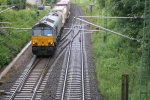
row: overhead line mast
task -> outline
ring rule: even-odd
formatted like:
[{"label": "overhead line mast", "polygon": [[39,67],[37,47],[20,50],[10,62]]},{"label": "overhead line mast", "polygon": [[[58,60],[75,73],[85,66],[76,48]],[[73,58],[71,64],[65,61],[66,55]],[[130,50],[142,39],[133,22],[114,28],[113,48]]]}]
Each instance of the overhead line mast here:
[{"label": "overhead line mast", "polygon": [[140,100],[148,100],[149,95],[150,97],[149,93],[150,95],[148,88],[149,87],[148,84],[150,79],[149,74],[150,76],[150,35],[149,31],[150,27],[150,0],[145,0],[145,4],[144,17],[145,18],[144,21],[143,37],[142,50],[142,60],[141,67],[140,72],[141,70],[140,85]]},{"label": "overhead line mast", "polygon": [[[107,5],[107,0],[105,0],[105,16],[107,17]],[[103,41],[106,42],[107,40],[107,31],[105,32],[106,34],[104,34]],[[107,20],[107,19],[108,18],[104,19],[104,25],[107,30]]]}]

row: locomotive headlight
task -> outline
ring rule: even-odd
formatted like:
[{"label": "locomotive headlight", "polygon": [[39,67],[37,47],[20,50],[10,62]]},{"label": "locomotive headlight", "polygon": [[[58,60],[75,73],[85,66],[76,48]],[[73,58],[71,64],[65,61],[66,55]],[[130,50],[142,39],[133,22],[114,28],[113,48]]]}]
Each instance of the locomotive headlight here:
[{"label": "locomotive headlight", "polygon": [[32,46],[37,46],[37,43],[35,42],[31,43],[34,45]]},{"label": "locomotive headlight", "polygon": [[51,42],[47,43],[50,45],[53,45],[53,43]]}]

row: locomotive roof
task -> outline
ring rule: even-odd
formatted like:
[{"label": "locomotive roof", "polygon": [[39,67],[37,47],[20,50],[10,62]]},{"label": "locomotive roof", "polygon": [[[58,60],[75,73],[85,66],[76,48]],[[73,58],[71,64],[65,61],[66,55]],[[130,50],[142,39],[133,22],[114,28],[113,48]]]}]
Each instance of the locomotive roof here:
[{"label": "locomotive roof", "polygon": [[53,28],[55,27],[61,17],[61,14],[58,12],[51,12],[46,16],[33,27],[34,29],[34,27],[38,27],[39,26],[40,27],[45,26],[49,26]]},{"label": "locomotive roof", "polygon": [[70,2],[70,0],[62,0],[59,2]]},{"label": "locomotive roof", "polygon": [[68,2],[66,1],[61,1],[59,2],[55,5],[59,4],[57,5],[62,4],[68,4]]},{"label": "locomotive roof", "polygon": [[55,10],[61,10],[65,9],[65,6],[56,6],[53,8],[53,12]]}]

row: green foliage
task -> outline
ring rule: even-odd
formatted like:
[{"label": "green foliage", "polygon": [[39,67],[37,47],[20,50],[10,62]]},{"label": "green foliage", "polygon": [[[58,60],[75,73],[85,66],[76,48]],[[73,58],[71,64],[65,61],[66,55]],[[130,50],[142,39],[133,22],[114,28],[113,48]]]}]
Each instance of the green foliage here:
[{"label": "green foliage", "polygon": [[105,0],[99,0],[97,1],[100,9],[103,9],[105,6]]},{"label": "green foliage", "polygon": [[10,5],[15,5],[15,7],[17,10],[21,9],[25,9],[26,5],[26,0],[7,0],[7,4]]},{"label": "green foliage", "polygon": [[[20,51],[31,38],[31,31],[26,31],[10,29],[3,29],[1,30],[0,31],[0,40],[3,42],[0,42],[0,68],[1,68],[8,64]],[[0,15],[0,20],[1,22],[6,21],[12,23],[9,25],[4,25],[0,24],[0,26],[7,27],[27,28],[31,28],[34,24],[44,16],[48,11],[42,11],[40,12],[40,16],[37,17],[36,15],[36,11],[34,10],[21,10],[17,11],[7,11],[7,13],[4,13]],[[10,47],[5,46],[4,42],[5,43]],[[14,52],[13,48],[14,49],[16,50]],[[12,47],[13,49],[11,49]]]},{"label": "green foliage", "polygon": [[47,3],[53,3],[53,4],[57,3],[57,0],[46,0]]},{"label": "green foliage", "polygon": [[51,3],[51,0],[46,0],[47,3]]},{"label": "green foliage", "polygon": [[129,41],[125,40],[123,40],[119,37],[112,34],[108,36],[107,42],[105,44],[103,41],[103,34],[106,34],[104,33],[95,33],[93,36],[93,50],[95,58],[96,66],[96,73],[99,86],[98,84],[98,86],[100,90],[104,96],[105,100],[119,100],[121,97],[121,78],[122,74],[129,74],[130,78],[129,88],[129,94],[130,100],[138,100],[139,96],[135,95],[138,94],[139,94],[139,86],[138,82],[139,80],[138,69],[140,65],[140,60],[139,56],[140,54],[140,50],[136,50],[139,48],[135,48],[131,47]]},{"label": "green foliage", "polygon": [[[110,33],[107,33],[107,42],[104,42],[103,39],[106,34],[105,32],[98,32],[92,35],[93,50],[93,54],[95,59],[96,67],[96,73],[98,85],[99,89],[105,100],[120,100],[121,98],[121,78],[122,74],[129,74],[129,100],[139,100],[140,96],[139,97],[140,91],[140,72],[139,72],[141,64],[141,44],[138,43],[134,41],[132,41]],[[86,15],[98,15],[105,16],[105,1],[107,1],[108,16],[142,16],[144,11],[144,0],[97,0],[97,2],[93,13],[91,14],[87,11]],[[138,39],[142,39],[143,29],[143,19],[108,19],[107,27],[112,30]],[[95,20],[97,19],[86,19],[96,24],[105,27],[104,25],[105,19],[101,19]],[[81,5],[85,11],[86,4],[87,5],[89,5],[92,1],[89,0],[89,2],[84,2],[87,0],[83,0],[84,4],[82,3]],[[98,10],[100,10],[100,14],[99,12]]]},{"label": "green foliage", "polygon": [[0,5],[5,4],[6,4],[6,1],[8,0],[0,0]]},{"label": "green foliage", "polygon": [[6,63],[7,65],[9,61],[10,62],[11,59],[10,56],[7,56],[11,54],[10,53],[8,49],[9,48],[7,48],[2,45],[0,45],[1,48],[4,48],[2,49],[0,49],[0,68],[2,68]]},{"label": "green foliage", "polygon": [[[112,0],[110,5],[109,8],[111,7],[111,15],[114,16],[133,16],[131,17],[138,16],[143,16],[144,10],[144,4],[145,0],[139,0],[141,1],[133,0]],[[125,31],[123,32],[128,35],[128,34],[133,37],[136,38],[141,38],[141,33],[139,33],[139,32],[143,26],[143,19],[127,19],[125,20],[118,20],[119,23],[121,23],[121,25],[118,25],[121,27],[118,27],[118,29],[121,28]],[[125,27],[122,26],[127,26]]]},{"label": "green foliage", "polygon": [[[119,100],[121,97],[121,78],[122,74],[129,74],[130,79],[129,88],[129,100],[138,100],[139,98],[140,90],[139,78],[140,74],[139,71],[140,67],[141,49],[141,45],[133,41],[130,41],[120,37],[112,35],[108,35],[107,42],[103,43],[103,34],[107,34],[105,33],[101,33],[97,34],[94,34],[93,41],[93,49],[94,55],[96,59],[96,65],[97,79],[99,84],[99,88],[102,92],[103,95],[106,100]],[[142,1],[140,2],[136,0],[107,0],[107,7],[109,15],[110,16],[142,16],[144,11],[144,0],[140,0]],[[117,31],[128,36],[140,39],[142,38],[143,26],[143,19],[117,19],[113,20],[108,20],[108,28],[112,30]],[[100,23],[102,24],[103,22],[101,19]],[[105,8],[103,8],[103,11],[105,11]],[[105,15],[104,13],[101,14]]]},{"label": "green foliage", "polygon": [[[97,2],[100,2],[98,6],[100,7],[100,10],[103,9],[105,10],[105,1],[106,3],[108,11],[111,16],[133,16],[131,17],[136,16],[142,16],[143,14],[144,8],[144,4],[145,0],[137,0],[139,1],[135,0],[108,0],[106,1],[101,0],[97,0]],[[143,28],[143,19],[136,19],[138,20],[132,19],[127,19],[123,20],[117,20],[117,21],[119,24],[120,25],[116,24],[118,29],[123,30],[123,33],[132,37],[137,38],[141,38],[142,36],[139,32],[141,28],[142,26]],[[102,5],[103,3],[103,7]]]}]

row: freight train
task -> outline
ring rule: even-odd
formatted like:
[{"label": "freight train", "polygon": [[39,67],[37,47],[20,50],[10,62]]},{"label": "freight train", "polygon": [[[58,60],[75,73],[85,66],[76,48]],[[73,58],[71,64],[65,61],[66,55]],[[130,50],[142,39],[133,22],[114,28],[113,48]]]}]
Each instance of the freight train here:
[{"label": "freight train", "polygon": [[50,56],[54,54],[56,47],[60,39],[64,25],[66,21],[70,14],[70,2],[69,0],[65,1],[63,0],[59,2],[58,2],[54,8],[44,17],[37,23],[32,27],[32,53],[38,56]]}]

